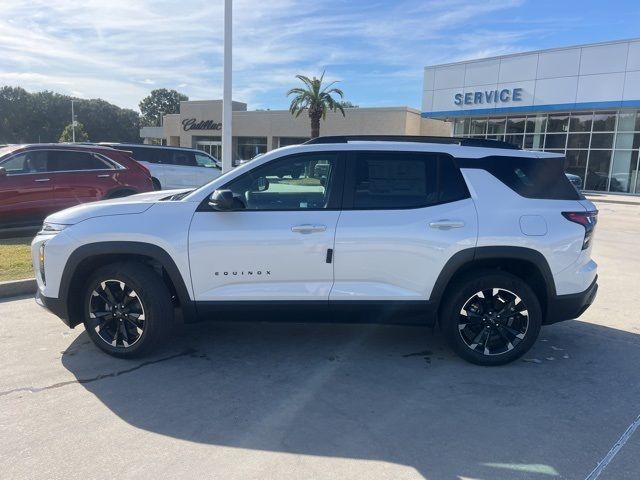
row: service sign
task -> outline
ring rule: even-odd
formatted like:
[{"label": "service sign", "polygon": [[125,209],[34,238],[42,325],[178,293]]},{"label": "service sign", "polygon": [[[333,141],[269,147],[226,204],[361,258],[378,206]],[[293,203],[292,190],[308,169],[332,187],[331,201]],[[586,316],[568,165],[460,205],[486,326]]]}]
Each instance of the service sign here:
[{"label": "service sign", "polygon": [[506,89],[490,90],[485,90],[462,93],[456,93],[454,96],[454,104],[459,106],[466,105],[473,105],[484,104],[493,105],[501,103],[505,103],[518,102],[522,101],[523,88],[504,88]]}]

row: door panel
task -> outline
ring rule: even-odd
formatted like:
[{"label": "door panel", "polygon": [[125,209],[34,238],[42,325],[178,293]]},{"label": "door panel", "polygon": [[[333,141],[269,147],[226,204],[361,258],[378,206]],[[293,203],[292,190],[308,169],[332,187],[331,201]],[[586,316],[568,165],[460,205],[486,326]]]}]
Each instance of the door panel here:
[{"label": "door panel", "polygon": [[8,174],[0,179],[0,225],[5,227],[12,226],[35,225],[41,222],[47,215],[56,211],[57,207],[54,197],[50,173],[48,172],[46,151],[39,150],[18,153],[3,161],[2,166],[6,169]]},{"label": "door panel", "polygon": [[475,207],[462,176],[450,156],[425,152],[379,151],[363,151],[350,154],[345,182],[344,207],[337,226],[335,248],[334,283],[329,300],[428,300],[436,280],[446,262],[458,251],[475,246],[477,239],[477,219]]},{"label": "door panel", "polygon": [[193,152],[178,150],[170,150],[168,149],[162,152],[162,160],[164,171],[165,182],[168,188],[190,188],[199,186],[200,184],[198,177],[199,168],[196,162],[195,157]]},{"label": "door panel", "polygon": [[107,193],[118,186],[116,179],[117,170],[112,165],[102,158],[90,152],[65,150],[50,150],[49,155],[49,164],[52,171],[50,178],[54,189],[54,195],[60,209],[67,208],[79,204],[103,199]]},{"label": "door panel", "polygon": [[[477,223],[475,209],[471,198],[456,202],[418,209],[375,211],[343,211],[337,225],[335,248],[335,282],[329,300],[427,300],[438,276],[448,259],[459,250],[475,247],[477,235]],[[452,228],[437,228],[437,224],[447,221],[457,225]]]},{"label": "door panel", "polygon": [[[333,265],[327,250],[333,249],[336,226],[340,213],[337,207],[341,198],[343,178],[342,165],[336,152],[289,155],[257,167],[229,182],[221,189],[230,191],[237,200],[235,211],[214,211],[205,201],[193,216],[189,238],[189,254],[194,294],[197,301],[251,300],[262,301],[327,301],[333,282]],[[326,161],[329,167],[321,178],[315,175],[313,167],[318,161]]]},{"label": "door panel", "polygon": [[[239,211],[235,212],[196,212],[191,225],[189,240],[189,254],[195,299],[199,301],[234,300],[327,300],[333,280],[333,265],[326,262],[328,249],[333,247],[336,225],[339,215],[339,211]],[[325,226],[324,230],[318,229],[309,233],[294,231],[296,227],[303,225]]]}]

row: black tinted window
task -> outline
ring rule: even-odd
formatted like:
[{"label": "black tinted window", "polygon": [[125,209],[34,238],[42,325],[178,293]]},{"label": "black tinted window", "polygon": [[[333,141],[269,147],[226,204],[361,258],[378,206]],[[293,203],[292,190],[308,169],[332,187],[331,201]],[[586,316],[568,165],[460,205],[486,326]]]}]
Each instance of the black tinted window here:
[{"label": "black tinted window", "polygon": [[445,155],[417,152],[358,152],[356,161],[353,200],[353,209],[380,209],[417,208],[442,203],[456,201],[470,196],[461,173],[451,158]]},{"label": "black tinted window", "polygon": [[439,159],[439,169],[438,176],[439,180],[438,187],[439,194],[438,199],[438,203],[446,203],[456,201],[470,197],[469,191],[462,175],[458,167],[454,164],[454,160],[448,156],[441,155]]},{"label": "black tinted window", "polygon": [[488,171],[506,185],[517,193],[528,198],[576,200],[582,198],[567,178],[564,171],[564,157],[541,158],[521,157],[493,156],[480,159],[470,159],[465,161],[465,166],[472,168],[481,168]]},{"label": "black tinted window", "polygon": [[49,171],[56,171],[91,170],[98,170],[113,169],[114,167],[106,161],[94,154],[89,152],[73,151],[54,151],[49,152],[48,156],[49,160]]},{"label": "black tinted window", "polygon": [[198,166],[195,157],[194,152],[177,150],[167,150],[168,163],[175,165],[184,166]]},{"label": "black tinted window", "polygon": [[143,161],[151,163],[159,163],[158,157],[158,153],[157,149],[152,148],[140,147],[123,147],[123,149],[131,151],[134,159],[139,161]]}]

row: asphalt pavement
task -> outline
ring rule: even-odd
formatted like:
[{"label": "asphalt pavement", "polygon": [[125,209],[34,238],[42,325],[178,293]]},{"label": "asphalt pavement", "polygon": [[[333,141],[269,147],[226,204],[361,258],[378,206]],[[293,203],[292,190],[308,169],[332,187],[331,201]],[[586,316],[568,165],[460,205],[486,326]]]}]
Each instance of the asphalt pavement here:
[{"label": "asphalt pavement", "polygon": [[616,480],[640,478],[640,432],[633,432],[640,410],[640,314],[637,306],[640,281],[640,212],[635,205],[601,203],[594,255],[600,266],[600,290],[595,304],[579,319],[543,328],[539,341],[523,360],[498,368],[479,367],[464,362],[449,351],[437,331],[421,327],[305,323],[213,322],[178,328],[172,342],[154,356],[136,361],[117,360],[99,352],[81,328],[70,330],[28,298],[0,301],[0,479],[102,478],[326,479],[587,479]]}]

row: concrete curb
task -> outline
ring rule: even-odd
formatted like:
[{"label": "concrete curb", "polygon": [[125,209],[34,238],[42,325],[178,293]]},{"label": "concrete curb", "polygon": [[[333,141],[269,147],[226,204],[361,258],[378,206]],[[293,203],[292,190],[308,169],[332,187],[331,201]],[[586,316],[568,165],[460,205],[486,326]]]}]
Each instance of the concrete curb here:
[{"label": "concrete curb", "polygon": [[26,295],[35,294],[37,287],[36,279],[32,278],[33,279],[28,279],[13,281],[0,282],[0,299],[4,299],[14,297]]}]

